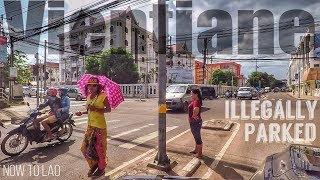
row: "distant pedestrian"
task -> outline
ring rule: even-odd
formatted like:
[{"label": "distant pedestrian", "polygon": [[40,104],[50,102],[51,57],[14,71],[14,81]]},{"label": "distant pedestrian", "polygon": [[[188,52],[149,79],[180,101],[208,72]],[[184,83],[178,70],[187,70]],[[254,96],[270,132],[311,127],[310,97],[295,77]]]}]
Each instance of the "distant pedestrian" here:
[{"label": "distant pedestrian", "polygon": [[201,94],[199,89],[194,89],[193,91],[192,89],[191,96],[192,100],[189,105],[188,107],[189,113],[189,120],[190,128],[196,143],[195,149],[189,153],[196,154],[197,159],[198,158],[202,158],[202,149],[203,145],[201,137],[201,133],[202,123],[201,113],[202,99]]}]

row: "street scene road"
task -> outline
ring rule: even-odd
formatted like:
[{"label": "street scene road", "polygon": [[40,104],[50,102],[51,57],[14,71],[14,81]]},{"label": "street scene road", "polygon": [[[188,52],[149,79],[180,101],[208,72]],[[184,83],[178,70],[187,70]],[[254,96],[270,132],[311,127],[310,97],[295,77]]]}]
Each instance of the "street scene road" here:
[{"label": "street scene road", "polygon": [[103,179],[121,180],[168,179],[250,180],[320,180],[320,104],[320,1],[266,0],[118,0],[1,0],[0,8],[0,180]]},{"label": "street scene road", "polygon": [[[110,178],[118,178],[131,173],[135,165],[142,160],[152,161],[155,156],[154,150],[157,146],[157,99],[149,99],[142,101],[135,99],[126,99],[121,106],[107,115],[108,137],[107,149],[108,153],[108,164],[106,174]],[[249,179],[260,167],[267,156],[281,151],[288,147],[290,143],[257,143],[254,134],[247,143],[244,141],[245,121],[234,121],[233,127],[227,131],[207,129],[203,129],[204,157],[200,166],[192,177],[216,179]],[[21,155],[14,157],[8,157],[0,153],[0,164],[2,169],[11,165],[28,165],[32,164],[33,168],[44,168],[43,175],[48,175],[48,171],[49,167],[58,165],[60,169],[60,173],[59,178],[68,179],[86,179],[86,163],[80,151],[80,147],[82,142],[87,123],[87,117],[74,117],[76,126],[70,140],[64,143],[54,142],[42,144],[31,144]],[[193,156],[187,152],[193,150],[193,137],[189,131],[189,125],[186,114],[181,112],[171,112],[169,111],[167,115],[167,135],[169,158],[174,159],[181,157],[188,156],[191,162]],[[215,120],[228,121],[225,117],[225,108],[224,106],[226,99],[204,100],[203,121]],[[279,99],[283,101],[289,100],[294,101],[295,99],[287,93],[268,93],[262,99],[274,102]],[[84,108],[85,101],[72,101],[71,106],[71,112],[75,112]],[[16,126],[5,123],[7,129],[1,129],[3,135]],[[182,171],[178,167],[187,165],[188,161],[184,161],[178,162],[177,174]],[[53,176],[41,176],[37,177],[33,174],[30,178],[49,179]],[[34,98],[29,98],[31,108],[34,108]],[[320,128],[317,115],[314,121],[317,128]],[[318,141],[310,143],[306,142],[301,142],[315,145],[320,145]],[[304,105],[301,113],[306,113],[307,109]],[[265,121],[266,126],[271,123],[276,121]],[[26,106],[19,106],[16,108],[27,109]],[[12,179],[20,179],[16,174]],[[257,124],[259,122],[249,121]],[[26,177],[19,177],[24,180]],[[6,179],[11,179],[9,175]],[[315,112],[319,112],[318,108]]]}]

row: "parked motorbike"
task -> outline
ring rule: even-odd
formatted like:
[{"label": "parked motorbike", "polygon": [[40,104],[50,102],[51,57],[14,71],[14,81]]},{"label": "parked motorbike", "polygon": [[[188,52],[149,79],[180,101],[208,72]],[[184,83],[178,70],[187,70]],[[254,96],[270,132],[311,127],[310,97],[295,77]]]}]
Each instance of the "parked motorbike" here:
[{"label": "parked motorbike", "polygon": [[226,91],[225,94],[225,98],[227,99],[232,98],[232,92],[228,91]]},{"label": "parked motorbike", "polygon": [[[22,120],[19,127],[16,128],[7,133],[7,136],[3,140],[1,144],[1,151],[6,155],[10,156],[14,156],[18,155],[24,151],[27,147],[29,143],[32,144],[33,142],[40,143],[44,143],[46,132],[43,130],[35,129],[33,125],[34,120],[43,113],[36,109],[36,110],[32,110],[28,113],[28,117]],[[61,120],[59,119],[57,122],[50,124],[51,132],[55,138],[52,140],[57,140],[63,142],[67,140],[71,137],[73,130],[73,126],[75,126],[72,113],[70,114],[67,119]]]}]

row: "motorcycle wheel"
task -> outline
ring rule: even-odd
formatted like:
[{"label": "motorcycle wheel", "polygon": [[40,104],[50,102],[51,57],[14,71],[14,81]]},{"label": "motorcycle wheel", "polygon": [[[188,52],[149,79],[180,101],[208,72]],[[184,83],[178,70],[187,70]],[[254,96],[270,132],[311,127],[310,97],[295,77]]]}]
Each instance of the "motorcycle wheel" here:
[{"label": "motorcycle wheel", "polygon": [[[27,148],[28,144],[28,138],[22,134],[16,133],[14,134],[10,134],[6,136],[3,140],[1,144],[1,150],[5,155],[10,156],[14,156],[18,155],[24,151]],[[21,146],[21,149],[19,148],[18,151],[14,152],[11,152],[11,150],[15,150]],[[8,148],[7,146],[8,144]]]},{"label": "motorcycle wheel", "polygon": [[71,124],[70,123],[66,123],[62,125],[63,126],[59,128],[57,134],[58,132],[58,136],[57,139],[61,142],[63,142],[67,140],[71,137],[73,130],[73,128]]}]

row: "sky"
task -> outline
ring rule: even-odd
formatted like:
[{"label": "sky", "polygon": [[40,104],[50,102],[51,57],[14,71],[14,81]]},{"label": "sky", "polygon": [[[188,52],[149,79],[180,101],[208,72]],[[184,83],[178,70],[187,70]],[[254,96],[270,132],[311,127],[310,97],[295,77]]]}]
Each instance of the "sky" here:
[{"label": "sky", "polygon": [[[197,43],[197,35],[200,33],[210,29],[209,27],[199,28],[197,26],[200,14],[204,13],[205,11],[214,9],[226,11],[231,15],[232,25],[232,55],[220,54],[215,54],[211,55],[216,59],[241,58],[269,58],[280,59],[282,60],[270,61],[258,61],[258,70],[272,74],[279,79],[285,79],[287,73],[289,60],[282,59],[290,57],[279,48],[279,40],[278,23],[281,15],[287,11],[295,9],[305,10],[312,15],[316,22],[319,21],[320,15],[320,0],[314,0],[301,1],[293,0],[193,0],[192,13],[192,22],[193,44],[192,48],[193,54],[197,56],[200,61],[203,55],[198,52]],[[250,40],[245,37],[243,41],[238,42],[237,29],[238,31],[238,14],[239,10],[250,10],[257,11],[262,9],[268,10],[273,13],[274,21],[274,39],[267,39],[263,41],[266,46],[273,41],[275,46],[274,51],[274,55],[259,55],[257,51],[257,33],[254,34],[254,54],[250,55],[239,55],[238,50],[239,44],[246,43]],[[135,3],[128,3],[124,6],[117,9],[126,9],[130,6],[131,9],[139,9],[145,12],[147,16],[147,29],[152,32],[153,28],[152,18],[149,18],[149,12],[152,11],[153,4],[158,1],[146,0],[131,0]],[[97,2],[101,2],[101,0],[65,0],[65,11],[67,15],[91,4]],[[168,2],[169,9],[173,14],[173,18],[169,18],[169,35],[172,35],[174,44],[175,39],[176,21],[176,1],[170,0]],[[255,70],[256,62],[241,61],[239,62],[242,66],[242,72],[246,77]],[[30,0],[21,0],[23,12],[22,14],[24,25],[26,24],[27,6]],[[48,8],[46,3],[43,24],[45,25],[48,19]],[[48,58],[51,61],[58,61],[59,57],[56,55],[49,55]],[[4,14],[4,7],[3,0],[0,0],[0,13]],[[43,59],[44,51],[43,47],[39,47],[39,51],[40,59]],[[34,64],[34,54],[28,54],[29,62]],[[47,35],[45,33],[40,36],[40,43],[47,39]],[[298,44],[299,35],[297,34],[295,38],[295,44]],[[212,22],[213,26],[217,25],[217,21],[213,18]],[[102,2],[107,3],[114,0],[103,0]],[[216,45],[216,40],[212,40],[213,45]],[[185,28],[180,23],[181,29]],[[103,12],[107,16],[109,12]],[[255,22],[254,27],[258,26]]]}]

